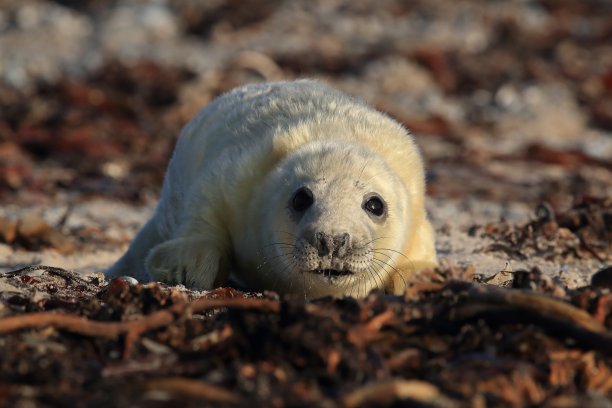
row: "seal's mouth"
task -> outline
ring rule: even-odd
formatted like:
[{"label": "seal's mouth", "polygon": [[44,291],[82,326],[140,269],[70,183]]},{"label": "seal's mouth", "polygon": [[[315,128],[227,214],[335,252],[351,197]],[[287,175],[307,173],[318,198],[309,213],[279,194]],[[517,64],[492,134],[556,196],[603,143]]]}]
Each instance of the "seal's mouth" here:
[{"label": "seal's mouth", "polygon": [[309,272],[316,274],[321,275],[328,278],[333,278],[349,276],[354,274],[352,271],[348,270],[323,269],[316,269]]}]

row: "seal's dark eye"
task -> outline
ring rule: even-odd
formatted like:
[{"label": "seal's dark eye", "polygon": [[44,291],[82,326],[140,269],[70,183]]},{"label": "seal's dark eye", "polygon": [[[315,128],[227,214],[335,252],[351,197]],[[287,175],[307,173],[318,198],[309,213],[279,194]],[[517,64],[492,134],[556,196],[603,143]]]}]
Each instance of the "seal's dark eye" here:
[{"label": "seal's dark eye", "polygon": [[314,200],[313,195],[311,190],[306,187],[302,187],[296,191],[292,199],[291,204],[293,209],[298,212],[302,212],[309,208],[313,204]]},{"label": "seal's dark eye", "polygon": [[377,196],[372,196],[365,202],[364,207],[365,210],[376,216],[381,216],[384,214],[385,210],[385,206],[381,198]]}]

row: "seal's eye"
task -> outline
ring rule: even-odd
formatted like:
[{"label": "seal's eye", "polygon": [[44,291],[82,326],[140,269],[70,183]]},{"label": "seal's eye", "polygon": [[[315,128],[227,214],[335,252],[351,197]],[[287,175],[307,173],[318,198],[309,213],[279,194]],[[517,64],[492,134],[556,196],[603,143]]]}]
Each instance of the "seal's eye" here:
[{"label": "seal's eye", "polygon": [[314,200],[313,195],[311,190],[306,187],[302,187],[296,191],[292,199],[291,204],[293,209],[297,212],[302,212],[309,208],[313,204]]},{"label": "seal's eye", "polygon": [[376,196],[372,196],[365,202],[364,207],[365,210],[374,215],[379,217],[383,215],[385,211],[385,206],[383,201],[380,197]]}]

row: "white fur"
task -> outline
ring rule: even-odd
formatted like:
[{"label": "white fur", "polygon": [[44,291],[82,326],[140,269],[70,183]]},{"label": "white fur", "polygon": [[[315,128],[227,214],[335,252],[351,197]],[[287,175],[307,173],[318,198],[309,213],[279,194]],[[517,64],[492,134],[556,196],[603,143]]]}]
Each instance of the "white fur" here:
[{"label": "white fur", "polygon": [[[250,85],[236,89],[220,97],[202,110],[183,130],[168,168],[159,204],[155,214],[135,239],[126,254],[107,272],[107,276],[131,275],[141,280],[155,279],[205,290],[226,283],[231,269],[233,278],[254,289],[273,289],[283,292],[297,292],[309,297],[348,294],[362,296],[376,286],[399,294],[413,271],[436,264],[433,233],[424,209],[424,178],[422,160],[413,140],[401,125],[359,101],[317,82],[302,79],[298,81]],[[350,234],[352,248],[345,257],[318,255],[311,238],[317,231],[331,236]],[[362,209],[364,197],[374,192],[384,197],[389,211],[383,222]],[[298,217],[290,207],[293,192],[306,185],[315,197],[312,207]],[[354,275],[332,278],[311,272],[318,267],[352,270]]]}]

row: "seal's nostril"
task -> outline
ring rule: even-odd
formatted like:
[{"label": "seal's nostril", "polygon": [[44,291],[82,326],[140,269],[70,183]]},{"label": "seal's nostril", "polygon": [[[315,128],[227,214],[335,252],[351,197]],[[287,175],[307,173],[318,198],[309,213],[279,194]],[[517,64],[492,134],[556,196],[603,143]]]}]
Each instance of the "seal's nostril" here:
[{"label": "seal's nostril", "polygon": [[351,246],[351,242],[349,233],[345,233],[337,236],[336,237],[334,241],[335,241],[335,252],[337,256],[342,257],[346,255],[346,254],[349,250]]},{"label": "seal's nostril", "polygon": [[330,251],[333,246],[333,242],[330,236],[322,232],[317,232],[315,235],[315,245],[318,251],[318,256],[324,256],[329,255]]}]

